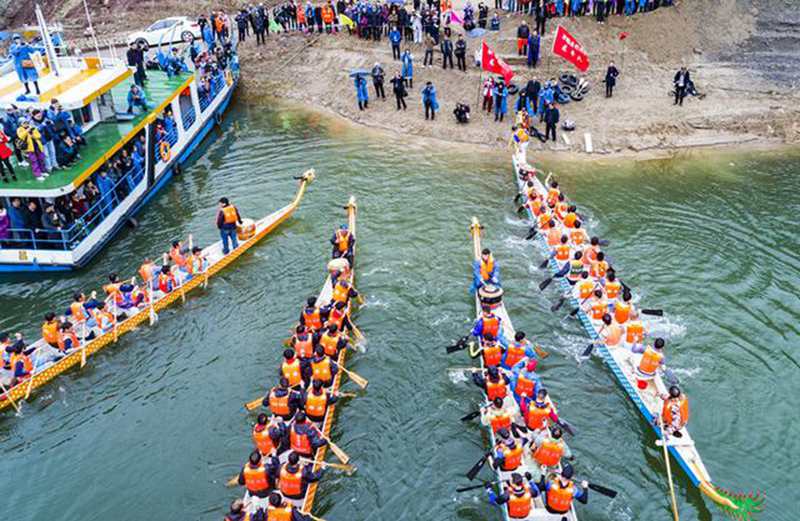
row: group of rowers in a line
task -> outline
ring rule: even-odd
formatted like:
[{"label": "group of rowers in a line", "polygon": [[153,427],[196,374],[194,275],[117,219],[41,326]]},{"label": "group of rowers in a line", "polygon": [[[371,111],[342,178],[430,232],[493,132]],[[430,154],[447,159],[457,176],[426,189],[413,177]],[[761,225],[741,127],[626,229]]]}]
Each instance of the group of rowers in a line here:
[{"label": "group of rowers in a line", "polygon": [[334,261],[330,264],[332,289],[330,301],[322,305],[313,296],[308,299],[284,351],[277,384],[269,390],[261,403],[272,414],[260,413],[252,431],[254,449],[238,475],[238,484],[245,487],[256,508],[248,508],[244,501],[237,499],[231,505],[225,521],[304,521],[310,518],[289,500],[302,501],[310,484],[320,480],[323,470],[314,471],[314,460],[317,449],[329,443],[321,428],[329,409],[341,396],[331,389],[340,368],[338,362],[342,350],[349,348],[350,338],[347,332],[355,330],[349,318],[351,299],[360,296],[352,283],[350,274],[355,238],[344,224],[332,237]]},{"label": "group of rowers in a line", "polygon": [[[16,333],[13,341],[8,333],[0,333],[0,349],[2,353],[3,369],[0,373],[0,382],[4,388],[2,392],[27,380],[45,365],[55,362],[85,346],[92,340],[102,335],[115,331],[119,323],[166,295],[179,289],[194,277],[206,273],[208,261],[200,247],[185,247],[182,241],[174,241],[169,252],[164,254],[161,267],[147,257],[138,272],[143,284],[137,284],[136,276],[122,281],[115,272],[109,275],[107,284],[102,287],[106,297],[99,299],[95,290],[88,297],[82,292],[74,293],[72,302],[61,316],[48,312],[41,327],[42,339],[28,346],[21,333]],[[191,234],[188,239],[191,246],[192,240]]]},{"label": "group of rowers in a line", "polygon": [[[522,519],[528,517],[539,495],[547,511],[556,514],[568,514],[575,499],[583,503],[588,501],[588,483],[584,481],[578,486],[572,481],[574,470],[569,463],[562,463],[562,458],[574,459],[563,438],[563,431],[571,426],[560,419],[536,371],[538,360],[536,350],[521,331],[516,333],[513,340],[505,338],[503,320],[485,302],[470,335],[479,338],[484,370],[473,374],[474,383],[485,392],[489,402],[481,411],[482,421],[495,432],[496,443],[490,456],[494,469],[512,473],[501,494],[496,494],[491,484],[487,484],[490,503],[507,507],[509,518]],[[566,277],[589,316],[600,325],[600,334],[608,348],[623,348],[626,343],[633,352],[642,355],[635,372],[640,388],[645,389],[663,363],[664,339],[658,338],[650,345],[645,345],[645,328],[632,302],[630,290],[621,283],[600,248],[600,240],[596,237],[589,238],[573,205],[567,203],[556,182],[552,182],[545,197],[538,193],[533,182],[534,172],[523,171],[520,176],[526,183],[525,204],[536,219],[537,231],[542,234],[561,268],[555,277]],[[679,437],[689,418],[688,400],[676,385],[671,385],[668,394],[658,396],[664,401],[661,416],[666,434]],[[473,289],[477,290],[488,285],[500,287],[499,269],[489,249],[483,249],[480,260],[475,262]],[[523,426],[513,423],[517,414],[525,421]],[[525,466],[526,455],[536,463],[532,466]],[[523,466],[525,475],[518,472]]]}]

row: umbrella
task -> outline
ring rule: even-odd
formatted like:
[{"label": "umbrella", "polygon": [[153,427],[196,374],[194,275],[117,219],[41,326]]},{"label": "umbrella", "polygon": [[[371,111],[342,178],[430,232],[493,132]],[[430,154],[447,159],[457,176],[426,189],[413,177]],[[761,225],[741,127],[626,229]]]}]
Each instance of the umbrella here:
[{"label": "umbrella", "polygon": [[482,36],[486,33],[486,29],[480,28],[474,28],[466,33],[468,37],[473,38],[481,37]]},{"label": "umbrella", "polygon": [[370,72],[365,70],[366,69],[354,69],[350,71],[349,76],[352,77],[362,76],[366,76],[370,75]]}]

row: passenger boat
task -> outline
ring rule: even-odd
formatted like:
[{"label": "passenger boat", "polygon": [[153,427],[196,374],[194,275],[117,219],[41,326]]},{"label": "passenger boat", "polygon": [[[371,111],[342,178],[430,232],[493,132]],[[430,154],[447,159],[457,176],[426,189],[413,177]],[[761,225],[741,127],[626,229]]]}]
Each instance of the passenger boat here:
[{"label": "passenger boat", "polygon": [[[620,385],[658,437],[657,445],[662,445],[663,435],[658,423],[664,403],[659,396],[668,394],[668,387],[661,374],[649,381],[646,389],[638,388],[636,370],[642,355],[632,352],[624,336],[619,347],[608,348],[600,335],[601,321],[594,320],[581,308],[576,289],[569,284],[565,276],[558,280],[561,292],[566,296],[573,309],[580,309],[576,315],[582,326],[594,343],[595,350],[599,353]],[[668,437],[667,446],[670,453],[693,483],[697,487],[723,510],[737,519],[749,519],[751,513],[762,510],[764,497],[761,493],[753,494],[733,493],[714,485],[707,469],[688,430],[684,427],[680,432],[682,437]],[[524,200],[526,185],[519,175],[523,171],[537,171],[529,165],[523,152],[515,154],[512,158],[513,169],[519,192]],[[535,241],[541,252],[548,257],[552,254],[543,233],[537,233]],[[535,176],[533,181],[537,192],[546,198],[548,191],[543,181]],[[563,265],[551,257],[548,265],[553,276]],[[538,225],[529,207],[524,205],[532,227]],[[576,250],[571,249],[570,258]]]},{"label": "passenger boat", "polygon": [[[31,61],[38,71],[40,95],[27,94],[13,67],[4,68],[0,76],[0,109],[7,118],[6,110],[23,112],[29,109],[51,110],[48,114],[55,118],[53,104],[57,100],[61,108],[54,128],[60,133],[82,135],[86,145],[77,147],[79,155],[61,169],[54,169],[48,177],[34,178],[30,167],[21,167],[12,154],[17,180],[0,183],[0,204],[8,210],[11,221],[10,236],[0,245],[0,272],[61,271],[84,267],[126,223],[135,224],[131,219],[181,167],[209,133],[221,120],[239,80],[238,60],[234,53],[226,70],[217,69],[209,73],[190,70],[178,73],[150,70],[143,88],[148,106],[128,109],[127,96],[133,82],[131,69],[112,50],[109,56],[58,56],[45,23],[38,13],[43,52],[34,52]],[[24,207],[31,201],[37,202],[40,211],[52,204],[58,210],[74,198],[81,201],[85,195],[90,201],[78,212],[72,212],[59,229],[26,221]],[[100,180],[101,172],[110,172],[114,163],[113,174]],[[67,115],[78,127],[64,123]],[[19,209],[11,203],[16,199],[22,201]]]},{"label": "passenger boat", "polygon": [[[289,502],[304,513],[310,513],[314,503],[319,482],[313,482],[308,485],[305,495],[302,499],[284,498]],[[329,437],[333,425],[337,402],[328,406],[323,422],[316,425],[325,437]],[[347,212],[348,228],[354,238],[357,238],[356,223],[357,209],[355,197],[351,196],[345,208]],[[333,287],[331,276],[329,274],[322,288],[316,301],[318,306],[323,306],[331,302]],[[268,503],[266,498],[258,498],[245,491],[244,502],[249,512],[253,514],[259,508],[266,508]],[[318,448],[314,457],[313,470],[317,471],[322,467],[328,448],[328,444]],[[335,376],[329,391],[334,393],[338,392],[341,386],[344,371],[340,370]],[[353,264],[349,271],[349,281],[355,285],[355,275],[356,243],[353,250]],[[348,349],[341,349],[337,361],[340,368],[344,367]],[[285,464],[291,451],[287,450],[279,456],[281,465]],[[348,305],[347,311],[348,317],[352,309],[352,300]]]},{"label": "passenger boat", "polygon": [[[476,318],[481,317],[482,305],[489,305],[492,309],[493,313],[500,318],[505,338],[513,339],[516,332],[502,300],[492,298],[491,303],[482,301],[477,291],[475,296]],[[534,499],[530,515],[524,519],[531,521],[577,521],[574,502],[567,515],[548,512],[543,501],[543,494]],[[473,217],[470,229],[473,241],[473,259],[479,262],[481,257],[481,226],[477,218]],[[504,407],[514,411],[512,423],[525,425],[525,421],[521,414],[519,406],[511,392],[504,399]],[[531,451],[525,448],[522,465],[515,472],[521,474],[528,472],[538,472],[539,464],[531,457]],[[504,483],[510,480],[512,473],[497,469],[497,480]],[[491,426],[486,425],[489,434],[492,450],[497,442]],[[507,508],[503,506],[504,517],[507,521],[511,521]],[[493,295],[497,294],[499,289],[492,286],[490,291]],[[555,405],[548,394],[547,400],[555,411]],[[478,356],[482,370],[484,367],[483,356]],[[488,397],[484,391],[484,402],[488,404]],[[560,471],[560,464],[555,470]],[[503,490],[503,483],[499,488]]]},{"label": "passenger boat", "polygon": [[94,339],[84,343],[58,360],[49,360],[50,356],[55,350],[41,338],[29,347],[36,348],[31,357],[34,362],[34,368],[32,376],[4,392],[0,398],[0,411],[10,406],[18,409],[20,400],[27,400],[32,391],[41,387],[60,374],[78,364],[82,366],[86,363],[86,359],[106,346],[117,341],[119,337],[134,329],[148,319],[153,323],[157,317],[157,312],[171,305],[177,300],[183,300],[188,293],[201,286],[206,287],[208,280],[237,259],[292,215],[299,205],[308,185],[314,178],[314,170],[309,170],[301,176],[297,194],[291,203],[276,211],[254,222],[250,238],[240,241],[237,248],[224,255],[221,241],[212,244],[201,251],[206,260],[206,267],[205,271],[192,277],[168,293],[163,293],[156,288],[144,289],[153,305],[145,302],[140,306],[127,309],[127,317],[117,322],[113,330],[104,333],[97,327],[87,328],[83,337],[95,333]]}]

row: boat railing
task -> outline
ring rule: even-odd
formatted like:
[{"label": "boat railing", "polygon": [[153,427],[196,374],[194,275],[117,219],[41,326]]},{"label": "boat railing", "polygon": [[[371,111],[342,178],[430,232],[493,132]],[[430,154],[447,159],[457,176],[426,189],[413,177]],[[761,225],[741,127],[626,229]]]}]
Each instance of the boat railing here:
[{"label": "boat railing", "polygon": [[183,129],[187,130],[195,123],[196,119],[196,112],[193,105],[188,105],[186,108],[181,107],[182,117],[181,115],[182,121]]},{"label": "boat railing", "polygon": [[66,229],[24,228],[10,228],[10,239],[5,241],[5,248],[14,249],[39,250],[73,250],[96,229],[111,212],[120,204],[142,179],[144,175],[144,164],[120,178],[107,193],[99,195],[97,201],[85,212],[83,216],[77,219]]}]

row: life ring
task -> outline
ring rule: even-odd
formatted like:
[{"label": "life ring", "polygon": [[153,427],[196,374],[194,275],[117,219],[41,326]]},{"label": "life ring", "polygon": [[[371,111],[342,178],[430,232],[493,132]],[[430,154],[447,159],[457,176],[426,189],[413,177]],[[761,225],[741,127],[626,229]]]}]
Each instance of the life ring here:
[{"label": "life ring", "polygon": [[170,144],[166,141],[161,141],[159,145],[159,154],[163,162],[169,162],[171,155],[171,149]]}]

